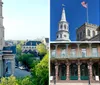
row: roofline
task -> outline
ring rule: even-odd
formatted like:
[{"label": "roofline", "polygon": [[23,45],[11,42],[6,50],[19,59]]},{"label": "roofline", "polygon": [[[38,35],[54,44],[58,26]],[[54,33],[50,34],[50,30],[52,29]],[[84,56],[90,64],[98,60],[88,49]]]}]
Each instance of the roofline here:
[{"label": "roofline", "polygon": [[76,30],[78,30],[83,26],[87,24],[92,25],[99,27],[98,25],[85,22],[85,23],[78,27]]},{"label": "roofline", "polygon": [[57,43],[60,44],[58,43],[63,43],[61,44],[66,43],[70,43],[68,44],[73,43],[81,43],[79,44],[84,43],[100,43],[100,41],[51,41],[50,44],[51,44],[55,43],[53,44]]}]

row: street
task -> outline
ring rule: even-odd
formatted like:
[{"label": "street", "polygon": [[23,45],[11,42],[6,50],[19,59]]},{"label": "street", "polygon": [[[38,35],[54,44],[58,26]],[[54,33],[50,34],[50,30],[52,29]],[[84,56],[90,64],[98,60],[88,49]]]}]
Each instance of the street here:
[{"label": "street", "polygon": [[31,75],[30,72],[26,71],[27,70],[22,70],[18,68],[15,68],[15,71],[14,76],[18,78],[21,77],[30,76]]}]

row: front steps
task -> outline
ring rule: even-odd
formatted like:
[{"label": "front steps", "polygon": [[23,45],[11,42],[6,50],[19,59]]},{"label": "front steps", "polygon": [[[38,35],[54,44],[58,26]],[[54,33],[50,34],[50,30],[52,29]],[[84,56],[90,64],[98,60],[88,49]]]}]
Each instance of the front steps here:
[{"label": "front steps", "polygon": [[[88,82],[88,80],[68,80],[70,81],[64,80],[61,80],[57,81],[57,83],[55,85],[89,85]],[[89,83],[92,85],[100,85],[100,81],[96,82],[98,81],[93,81]],[[52,82],[54,81],[50,82],[50,85],[54,85],[54,82]]]}]

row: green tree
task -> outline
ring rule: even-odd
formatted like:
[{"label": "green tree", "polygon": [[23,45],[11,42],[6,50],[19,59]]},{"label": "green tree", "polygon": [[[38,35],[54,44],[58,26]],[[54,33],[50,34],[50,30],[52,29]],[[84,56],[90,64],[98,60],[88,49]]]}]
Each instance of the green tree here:
[{"label": "green tree", "polygon": [[21,55],[22,49],[21,51],[22,48],[20,44],[19,43],[16,47],[17,52],[17,56]]},{"label": "green tree", "polygon": [[1,78],[1,80],[0,85],[18,85],[18,84],[15,77],[13,76],[11,76],[7,78],[5,77]]},{"label": "green tree", "polygon": [[26,77],[22,78],[24,79],[21,78],[17,79],[17,81],[18,85],[33,85],[33,83],[31,79],[32,78],[28,76]]},{"label": "green tree", "polygon": [[36,48],[39,53],[39,54],[42,60],[43,57],[47,52],[46,46],[45,45],[41,43],[42,44],[37,45]]},{"label": "green tree", "polygon": [[30,68],[29,69],[33,68],[35,63],[38,62],[40,62],[35,59],[33,54],[21,54],[19,57],[19,61],[21,62],[23,66]]},{"label": "green tree", "polygon": [[36,67],[32,69],[33,83],[34,81],[35,85],[48,85],[49,79],[49,74],[48,61],[48,52],[44,57],[40,62],[41,63],[39,63],[35,66]]},{"label": "green tree", "polygon": [[21,55],[22,51],[22,46],[24,43],[24,41],[19,41],[19,42],[16,46],[17,51],[17,55]]}]

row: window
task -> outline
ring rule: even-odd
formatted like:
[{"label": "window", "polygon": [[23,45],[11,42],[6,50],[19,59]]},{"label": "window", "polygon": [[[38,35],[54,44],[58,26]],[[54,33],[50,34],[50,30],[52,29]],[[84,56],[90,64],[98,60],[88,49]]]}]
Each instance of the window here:
[{"label": "window", "polygon": [[66,53],[65,49],[62,49],[61,54],[62,57],[65,57]]},{"label": "window", "polygon": [[77,34],[77,38],[79,41],[79,34]]},{"label": "window", "polygon": [[82,37],[82,32],[80,32],[80,40]]},{"label": "window", "polygon": [[76,54],[76,50],[75,49],[71,49],[71,56],[75,57]]},{"label": "window", "polygon": [[95,35],[95,31],[93,31],[93,38]]},{"label": "window", "polygon": [[53,58],[54,56],[55,58],[56,52],[56,50],[52,50],[51,54]]},{"label": "window", "polygon": [[80,71],[81,69],[80,73],[81,71],[81,76],[88,76],[88,71],[87,64],[86,63],[82,63],[80,67],[81,68]]},{"label": "window", "polygon": [[63,36],[66,37],[66,35]]},{"label": "window", "polygon": [[96,58],[98,54],[97,49],[98,48],[92,48],[92,56],[96,56]]},{"label": "window", "polygon": [[88,36],[90,36],[90,30],[88,28]]},{"label": "window", "polygon": [[60,34],[60,38],[62,38],[62,34]]},{"label": "window", "polygon": [[64,25],[65,30],[66,29],[66,25]]},{"label": "window", "polygon": [[83,34],[85,34],[85,30],[84,29]]},{"label": "window", "polygon": [[74,63],[73,62],[70,66],[70,76],[78,76],[78,66]]},{"label": "window", "polygon": [[84,47],[82,50],[82,57],[86,57],[86,49]]},{"label": "window", "polygon": [[62,23],[60,26],[61,30],[62,28]]},{"label": "window", "polygon": [[85,29],[83,32],[83,38],[85,35]]}]

